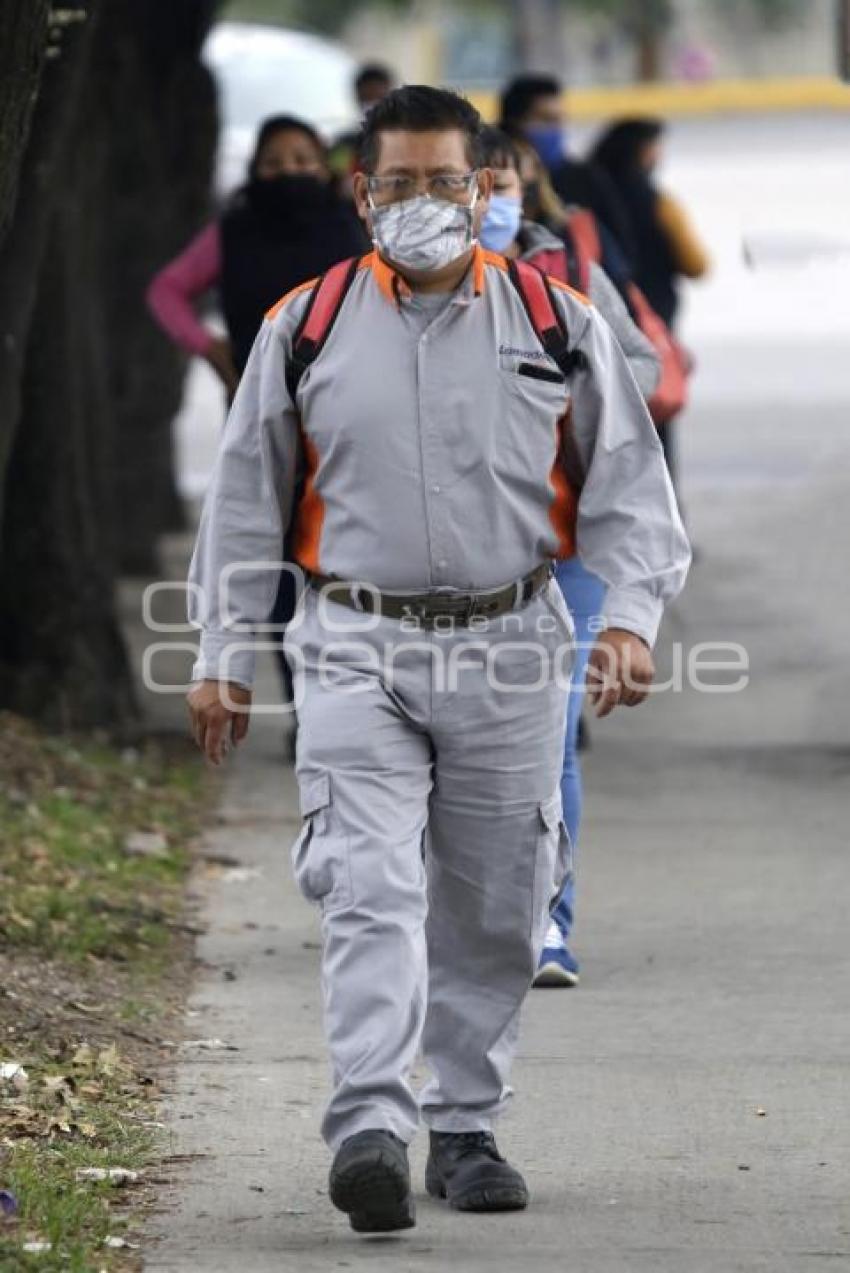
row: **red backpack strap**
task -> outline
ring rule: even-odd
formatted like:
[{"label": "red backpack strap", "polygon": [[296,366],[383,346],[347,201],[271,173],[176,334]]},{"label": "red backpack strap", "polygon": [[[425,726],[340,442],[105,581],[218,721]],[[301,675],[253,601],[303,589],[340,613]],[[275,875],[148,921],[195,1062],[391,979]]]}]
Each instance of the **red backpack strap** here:
[{"label": "red backpack strap", "polygon": [[287,386],[293,405],[301,379],[308,368],[315,360],[326,343],[358,270],[359,258],[351,258],[333,265],[317,282],[313,288],[303,316],[293,336],[291,354],[287,364],[286,374]]},{"label": "red backpack strap", "polygon": [[590,281],[591,257],[588,253],[580,235],[574,233],[571,223],[567,223],[563,226],[561,234],[564,244],[566,264],[566,276],[564,281],[584,295],[589,295]]},{"label": "red backpack strap", "polygon": [[567,330],[559,314],[547,278],[532,263],[511,259],[508,264],[509,275],[522,300],[533,328],[544,350],[553,360],[566,378],[585,363],[584,354],[570,348]]},{"label": "red backpack strap", "polygon": [[570,232],[579,252],[588,260],[600,264],[602,257],[602,245],[596,218],[594,214],[590,209],[578,208],[571,213],[568,224]]}]

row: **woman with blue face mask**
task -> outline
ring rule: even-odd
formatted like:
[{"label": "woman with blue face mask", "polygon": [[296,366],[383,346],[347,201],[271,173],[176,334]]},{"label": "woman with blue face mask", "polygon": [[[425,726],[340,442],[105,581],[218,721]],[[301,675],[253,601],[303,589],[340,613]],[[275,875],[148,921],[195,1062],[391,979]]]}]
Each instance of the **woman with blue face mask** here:
[{"label": "woman with blue face mask", "polygon": [[632,232],[628,216],[613,182],[596,164],[575,158],[569,152],[561,83],[554,75],[524,74],[514,78],[506,87],[501,98],[500,129],[516,140],[532,144],[558,195],[565,204],[589,208],[614,239],[628,262],[632,256]]},{"label": "woman with blue face mask", "polygon": [[[546,227],[523,218],[523,183],[520,170],[526,157],[510,137],[493,127],[482,134],[483,162],[493,173],[493,192],[479,232],[482,246],[506,256],[530,261],[550,276],[570,283],[565,242]],[[585,568],[577,556],[558,563],[555,574],[576,628],[577,649],[568,701],[564,755],[561,778],[561,791],[564,819],[575,851],[582,811],[582,779],[578,753],[578,737],[588,657],[597,632],[605,595],[604,582]],[[602,269],[591,262],[588,275],[588,295],[616,335],[645,398],[651,396],[658,382],[659,366],[651,346],[631,320],[621,297]],[[579,965],[569,945],[575,907],[575,877],[571,873],[555,907],[535,980],[536,987],[573,987],[579,981]],[[527,166],[531,180],[536,173],[536,164]]]}]

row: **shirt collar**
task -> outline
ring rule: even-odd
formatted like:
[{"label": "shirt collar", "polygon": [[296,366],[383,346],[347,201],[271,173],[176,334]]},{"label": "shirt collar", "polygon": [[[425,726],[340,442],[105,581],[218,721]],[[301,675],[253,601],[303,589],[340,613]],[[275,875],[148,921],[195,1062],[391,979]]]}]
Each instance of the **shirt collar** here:
[{"label": "shirt collar", "polygon": [[[374,250],[366,259],[380,291],[384,298],[397,306],[404,300],[408,299],[414,294],[408,283]],[[452,298],[453,303],[467,304],[475,297],[480,296],[484,289],[486,260],[488,255],[477,242],[473,250],[473,255],[470,267]]]}]

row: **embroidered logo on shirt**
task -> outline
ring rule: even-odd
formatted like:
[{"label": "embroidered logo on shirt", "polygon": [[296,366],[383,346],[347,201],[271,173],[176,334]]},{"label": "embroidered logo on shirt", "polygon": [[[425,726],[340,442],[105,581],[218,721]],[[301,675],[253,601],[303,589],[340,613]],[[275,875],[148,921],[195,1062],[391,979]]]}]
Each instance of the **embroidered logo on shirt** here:
[{"label": "embroidered logo on shirt", "polygon": [[504,356],[519,357],[524,359],[543,360],[548,359],[546,354],[542,349],[530,350],[526,350],[506,345],[500,345],[499,350],[499,355]]}]

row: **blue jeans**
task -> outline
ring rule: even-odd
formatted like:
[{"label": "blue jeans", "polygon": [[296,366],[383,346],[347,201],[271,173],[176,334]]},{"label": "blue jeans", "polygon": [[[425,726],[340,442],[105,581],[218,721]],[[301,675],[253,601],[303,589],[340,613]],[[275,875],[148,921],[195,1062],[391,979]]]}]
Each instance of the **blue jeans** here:
[{"label": "blue jeans", "polygon": [[[567,709],[565,744],[561,781],[561,789],[564,818],[575,853],[582,812],[582,780],[577,748],[579,724],[584,694],[584,683],[590,649],[597,635],[591,623],[601,612],[606,590],[604,582],[585,568],[576,556],[557,564],[556,577],[575,625],[577,648]],[[574,922],[575,876],[571,870],[552,915],[564,937],[568,937]]]}]

